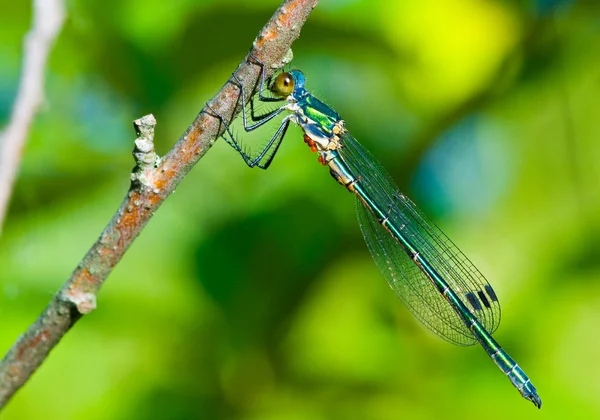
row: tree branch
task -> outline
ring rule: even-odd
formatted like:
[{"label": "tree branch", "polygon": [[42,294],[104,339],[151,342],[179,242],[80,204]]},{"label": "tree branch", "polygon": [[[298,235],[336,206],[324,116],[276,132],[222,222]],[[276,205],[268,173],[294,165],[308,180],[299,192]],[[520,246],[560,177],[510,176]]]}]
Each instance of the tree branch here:
[{"label": "tree branch", "polygon": [[[123,202],[98,239],[80,262],[75,270],[34,324],[19,338],[0,363],[0,408],[4,406],[15,392],[21,387],[45,359],[50,351],[81,316],[95,309],[97,293],[111,271],[154,213],[198,160],[206,153],[223,129],[218,119],[203,110],[167,155],[162,160],[154,153],[153,133],[156,122],[152,116],[147,116],[133,122],[139,137],[135,143],[134,155],[137,164],[133,171],[131,187]],[[268,76],[289,61],[291,44],[299,35],[300,29],[318,0],[285,0],[257,37],[249,54],[263,62]],[[239,89],[227,82],[210,102],[211,107],[225,117],[235,116],[238,111]],[[253,89],[260,75],[260,67],[249,62],[247,57],[238,67],[235,74],[248,90]]]},{"label": "tree branch", "polygon": [[3,223],[10,200],[11,193],[16,174],[32,120],[43,101],[43,92],[44,74],[48,55],[62,27],[65,15],[63,0],[34,0],[32,28],[25,38],[24,49],[23,68],[18,92],[9,122],[4,132],[0,133],[0,234],[1,236]]}]

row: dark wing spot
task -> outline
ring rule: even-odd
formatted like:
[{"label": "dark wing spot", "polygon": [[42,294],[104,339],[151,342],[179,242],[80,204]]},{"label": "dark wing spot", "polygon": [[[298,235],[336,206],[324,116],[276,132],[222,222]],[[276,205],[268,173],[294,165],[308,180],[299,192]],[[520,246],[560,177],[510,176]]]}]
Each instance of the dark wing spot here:
[{"label": "dark wing spot", "polygon": [[469,302],[476,311],[478,311],[482,309],[481,305],[473,292],[468,292],[466,295],[466,297]]},{"label": "dark wing spot", "polygon": [[492,301],[497,302],[498,300],[497,296],[496,296],[495,292],[492,287],[488,284],[489,285],[485,285],[485,290],[488,295]]},{"label": "dark wing spot", "polygon": [[483,303],[486,308],[490,308],[491,306],[491,305],[489,301],[483,292],[484,291],[479,290],[477,293],[482,303]]}]

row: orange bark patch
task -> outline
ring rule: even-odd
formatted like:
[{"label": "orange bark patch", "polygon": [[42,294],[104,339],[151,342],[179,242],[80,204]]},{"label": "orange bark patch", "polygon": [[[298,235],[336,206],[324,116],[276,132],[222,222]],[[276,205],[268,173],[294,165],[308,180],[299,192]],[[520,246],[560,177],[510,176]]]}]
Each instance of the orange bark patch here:
[{"label": "orange bark patch", "polygon": [[280,18],[278,19],[279,23],[283,26],[290,26],[290,21],[298,8],[301,1],[295,1],[297,2],[292,2],[288,3],[285,7],[286,13],[284,14],[280,14]]},{"label": "orange bark patch", "polygon": [[271,28],[267,28],[269,29],[262,34],[262,39],[266,41],[271,41],[276,38],[278,33],[275,29]]},{"label": "orange bark patch", "polygon": [[200,137],[204,130],[201,129],[198,124],[194,124],[189,132],[186,137],[186,141],[188,144],[192,144],[196,142],[199,137]]},{"label": "orange bark patch", "polygon": [[131,205],[131,211],[123,213],[116,224],[115,229],[120,233],[116,244],[117,248],[116,253],[122,253],[123,247],[127,246],[131,240],[132,237],[140,226],[140,221],[148,210],[146,209],[145,205],[149,199],[156,197],[156,194],[150,194],[150,198],[143,197],[137,192],[130,197],[129,203],[134,203],[138,202],[141,205]]},{"label": "orange bark patch", "polygon": [[271,27],[273,25],[270,25],[267,29],[266,27],[257,39],[256,39],[255,43],[255,47],[259,49],[263,48],[265,43],[271,41],[277,37],[278,33],[278,32]]},{"label": "orange bark patch", "polygon": [[73,290],[79,290],[77,289],[87,290],[89,289],[89,285],[91,285],[95,282],[93,276],[86,267],[85,269],[79,271],[77,275],[74,276],[73,280],[69,289],[69,294]]},{"label": "orange bark patch", "polygon": [[47,341],[50,336],[50,334],[47,330],[43,329],[42,330],[21,346],[20,345],[19,350],[17,353],[17,359],[22,359],[26,352],[32,350],[36,350],[41,342]]},{"label": "orange bark patch", "polygon": [[161,176],[157,177],[154,181],[154,186],[157,188],[161,189],[161,190],[167,186],[174,176],[175,176],[176,172],[171,169],[167,170],[163,170],[165,171],[161,173]]}]

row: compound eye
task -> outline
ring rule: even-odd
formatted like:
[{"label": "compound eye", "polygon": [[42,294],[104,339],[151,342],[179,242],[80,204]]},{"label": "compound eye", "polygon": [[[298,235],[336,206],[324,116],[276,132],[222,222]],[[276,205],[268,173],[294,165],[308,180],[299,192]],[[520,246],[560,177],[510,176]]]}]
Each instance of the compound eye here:
[{"label": "compound eye", "polygon": [[294,79],[290,73],[285,72],[278,75],[275,79],[271,87],[271,91],[277,96],[282,97],[286,97],[290,95],[293,91],[294,87]]}]

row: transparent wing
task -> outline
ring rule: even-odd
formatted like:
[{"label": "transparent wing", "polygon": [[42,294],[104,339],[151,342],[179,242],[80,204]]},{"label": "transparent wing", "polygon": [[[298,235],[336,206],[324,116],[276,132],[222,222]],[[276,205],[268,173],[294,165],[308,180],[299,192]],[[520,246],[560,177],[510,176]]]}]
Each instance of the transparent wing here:
[{"label": "transparent wing", "polygon": [[390,286],[413,315],[434,332],[452,343],[459,345],[471,345],[476,342],[475,338],[428,278],[409,257],[396,241],[378,222],[374,215],[357,199],[357,213],[361,229],[368,247],[376,264]]},{"label": "transparent wing", "polygon": [[[355,175],[360,176],[360,182],[364,189],[381,208],[386,210],[389,223],[394,224],[436,271],[490,333],[496,330],[500,321],[500,306],[494,290],[479,271],[445,234],[422,213],[410,199],[402,194],[380,164],[351,135],[347,134],[342,139],[342,147],[339,151],[340,156]],[[391,287],[416,318],[441,337],[457,345],[470,345],[476,342],[475,337],[449,303],[439,292],[428,277],[412,260],[401,246],[386,229],[381,226],[375,216],[359,202],[356,207],[363,235],[374,260]]]}]

